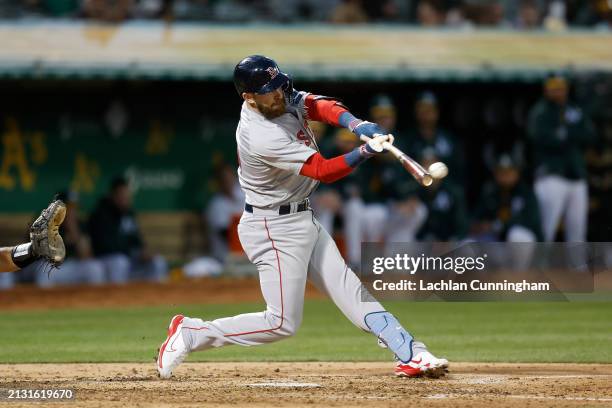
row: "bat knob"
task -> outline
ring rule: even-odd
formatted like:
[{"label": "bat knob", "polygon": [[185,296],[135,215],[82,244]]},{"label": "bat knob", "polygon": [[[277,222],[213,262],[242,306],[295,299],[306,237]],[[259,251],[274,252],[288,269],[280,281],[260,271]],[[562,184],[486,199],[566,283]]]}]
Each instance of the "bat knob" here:
[{"label": "bat knob", "polygon": [[421,180],[422,185],[426,187],[430,186],[433,182],[433,177],[430,175],[427,174],[423,176]]}]

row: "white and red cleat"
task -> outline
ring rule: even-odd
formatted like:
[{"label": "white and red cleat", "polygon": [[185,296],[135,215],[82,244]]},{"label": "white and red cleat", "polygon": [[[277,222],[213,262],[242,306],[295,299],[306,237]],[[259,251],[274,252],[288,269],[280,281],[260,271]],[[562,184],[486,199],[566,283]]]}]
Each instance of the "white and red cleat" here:
[{"label": "white and red cleat", "polygon": [[177,315],[172,318],[168,329],[168,333],[167,337],[159,349],[157,360],[157,369],[160,377],[165,379],[170,378],[174,369],[183,362],[189,352],[185,345],[181,331],[184,317],[183,315]]},{"label": "white and red cleat", "polygon": [[419,377],[423,376],[433,378],[439,378],[448,372],[449,362],[445,359],[441,359],[437,358],[427,351],[423,351],[414,356],[410,362],[406,363],[398,362],[394,371],[396,376],[401,377]]}]

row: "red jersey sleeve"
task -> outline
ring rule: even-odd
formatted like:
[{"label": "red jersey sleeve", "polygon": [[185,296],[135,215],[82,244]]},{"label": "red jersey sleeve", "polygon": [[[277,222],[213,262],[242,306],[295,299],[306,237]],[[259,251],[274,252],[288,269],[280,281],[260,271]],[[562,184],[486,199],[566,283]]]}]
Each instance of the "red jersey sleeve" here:
[{"label": "red jersey sleeve", "polygon": [[347,108],[337,101],[311,94],[306,97],[305,102],[307,117],[310,120],[322,122],[335,126],[340,126],[338,121],[341,114],[348,111]]},{"label": "red jersey sleeve", "polygon": [[320,153],[316,153],[309,157],[303,165],[300,171],[300,175],[306,176],[326,183],[331,183],[340,179],[346,176],[352,172],[354,168],[348,165],[344,156],[338,156],[331,159],[325,159]]}]

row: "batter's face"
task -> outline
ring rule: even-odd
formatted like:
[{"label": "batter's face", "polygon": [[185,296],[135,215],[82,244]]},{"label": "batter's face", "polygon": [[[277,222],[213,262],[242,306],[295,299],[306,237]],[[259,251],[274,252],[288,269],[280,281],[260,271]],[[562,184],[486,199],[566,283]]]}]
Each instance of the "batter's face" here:
[{"label": "batter's face", "polygon": [[258,111],[267,119],[273,119],[278,117],[286,112],[284,93],[280,87],[274,91],[265,94],[245,93],[244,92],[243,97],[251,107]]}]

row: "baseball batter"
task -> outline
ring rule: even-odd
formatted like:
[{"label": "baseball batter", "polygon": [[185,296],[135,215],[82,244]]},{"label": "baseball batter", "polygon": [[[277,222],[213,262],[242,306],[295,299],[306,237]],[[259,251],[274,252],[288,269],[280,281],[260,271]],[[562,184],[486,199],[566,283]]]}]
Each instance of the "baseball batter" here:
[{"label": "baseball batter", "polygon": [[[362,302],[362,284],[342,258],[333,240],[313,215],[308,198],[320,182],[330,183],[349,174],[361,163],[374,155],[383,153],[382,142],[394,142],[378,125],[357,119],[340,103],[332,99],[294,90],[291,78],[279,70],[275,61],[255,54],[244,59],[234,69],[234,82],[239,95],[244,100],[236,135],[239,163],[239,180],[246,197],[245,209],[238,227],[239,238],[247,256],[258,268],[261,289],[267,305],[265,311],[209,321],[177,315],[171,319],[167,337],[159,349],[157,367],[160,377],[169,378],[174,370],[190,352],[228,345],[255,346],[280,340],[295,334],[302,321],[304,294],[307,279],[331,298],[349,320],[358,327],[377,336],[380,344],[390,349],[396,357],[395,375],[440,377],[448,369],[448,360],[435,358],[421,342],[416,341],[382,305],[375,301]],[[307,124],[307,119],[346,127],[355,133],[368,135],[372,140],[347,154],[329,159],[320,155],[312,133]]]}]

